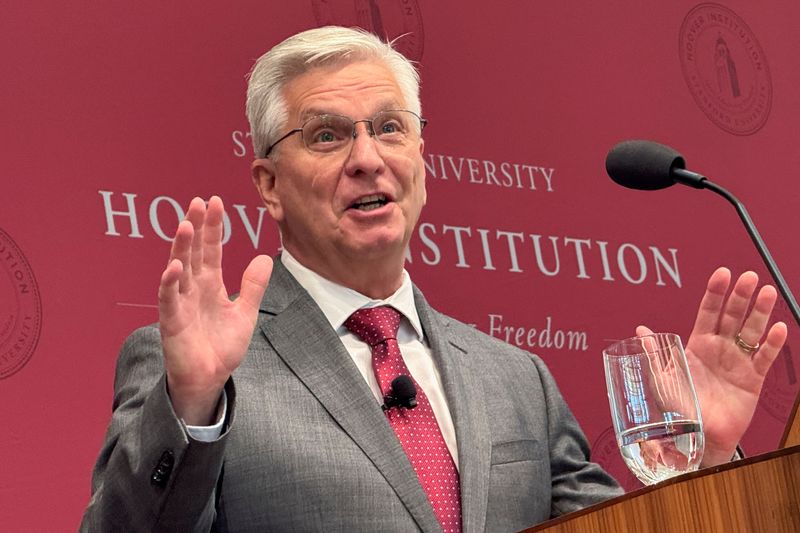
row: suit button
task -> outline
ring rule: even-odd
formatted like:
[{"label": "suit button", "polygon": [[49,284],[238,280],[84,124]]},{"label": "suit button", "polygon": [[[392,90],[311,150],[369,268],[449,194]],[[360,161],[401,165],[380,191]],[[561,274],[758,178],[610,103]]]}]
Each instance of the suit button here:
[{"label": "suit button", "polygon": [[165,487],[174,466],[174,455],[171,450],[167,450],[162,453],[158,463],[151,473],[151,484],[160,487]]}]

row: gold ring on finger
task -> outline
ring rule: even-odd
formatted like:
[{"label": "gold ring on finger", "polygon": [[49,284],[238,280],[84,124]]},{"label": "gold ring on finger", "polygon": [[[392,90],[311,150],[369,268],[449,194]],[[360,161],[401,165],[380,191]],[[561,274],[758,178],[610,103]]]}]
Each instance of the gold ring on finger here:
[{"label": "gold ring on finger", "polygon": [[744,341],[741,337],[741,332],[735,335],[735,344],[743,351],[748,355],[751,356],[761,347],[759,341],[752,345]]}]

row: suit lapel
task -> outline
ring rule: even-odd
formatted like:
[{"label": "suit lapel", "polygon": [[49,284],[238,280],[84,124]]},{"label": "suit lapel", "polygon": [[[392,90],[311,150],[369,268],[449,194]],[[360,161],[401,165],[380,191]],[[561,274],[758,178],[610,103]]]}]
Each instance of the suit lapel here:
[{"label": "suit lapel", "polygon": [[456,338],[450,334],[447,321],[439,318],[427,303],[419,290],[415,288],[415,300],[422,326],[441,375],[445,393],[455,428],[458,448],[462,506],[462,531],[467,532],[483,532],[485,527],[488,499],[491,447],[488,422],[482,386],[479,377],[469,364],[467,356],[468,349],[460,344]]},{"label": "suit lapel", "polygon": [[270,284],[261,306],[261,311],[274,316],[270,319],[260,321],[262,331],[276,352],[373,463],[393,488],[422,531],[441,531],[430,504],[397,438],[365,381],[326,318],[314,301],[277,259]]}]

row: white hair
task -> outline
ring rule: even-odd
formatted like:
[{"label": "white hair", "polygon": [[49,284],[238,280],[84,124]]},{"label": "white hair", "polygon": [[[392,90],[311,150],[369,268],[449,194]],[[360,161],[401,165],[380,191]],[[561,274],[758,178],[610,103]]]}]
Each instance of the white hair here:
[{"label": "white hair", "polygon": [[419,75],[413,64],[393,47],[391,43],[383,42],[375,35],[360,29],[330,26],[309,30],[293,35],[275,46],[258,59],[250,72],[247,95],[246,112],[250,124],[252,141],[256,157],[263,157],[268,147],[281,133],[287,119],[287,108],[283,93],[284,86],[296,77],[314,67],[348,63],[367,60],[381,61],[395,77],[408,109],[421,117],[421,107],[419,95]]}]

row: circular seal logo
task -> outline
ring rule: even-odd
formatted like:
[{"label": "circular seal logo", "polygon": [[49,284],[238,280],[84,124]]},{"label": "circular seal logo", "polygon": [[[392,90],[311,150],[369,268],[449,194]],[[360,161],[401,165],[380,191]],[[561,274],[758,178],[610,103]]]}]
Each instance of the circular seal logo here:
[{"label": "circular seal logo", "polygon": [[[781,422],[786,422],[794,403],[800,384],[800,371],[793,357],[791,347],[787,342],[781,350],[765,380],[762,395],[758,405],[774,418]],[[783,298],[779,297],[773,314],[776,319],[791,325],[794,321],[793,316]]]},{"label": "circular seal logo", "polygon": [[396,49],[407,58],[414,61],[421,61],[424,45],[424,38],[422,16],[416,0],[312,0],[312,8],[318,24],[322,26],[329,25],[356,26],[371,32],[387,42],[399,37],[395,45]]},{"label": "circular seal logo", "polygon": [[591,460],[599,464],[628,492],[642,488],[643,485],[628,468],[623,461],[617,442],[613,426],[603,431],[597,439],[593,442],[591,450],[592,455]]},{"label": "circular seal logo", "polygon": [[712,3],[703,3],[691,10],[684,20],[679,34],[679,53],[684,77],[689,89],[697,104],[710,120],[723,130],[736,135],[751,135],[758,131],[767,121],[772,105],[772,82],[765,54],[754,34],[743,20],[735,13],[726,7]]},{"label": "circular seal logo", "polygon": [[0,302],[5,303],[0,308],[0,379],[6,378],[18,372],[28,361],[34,352],[40,336],[42,310],[40,294],[32,271],[29,264],[19,248],[9,235],[0,229]]}]

